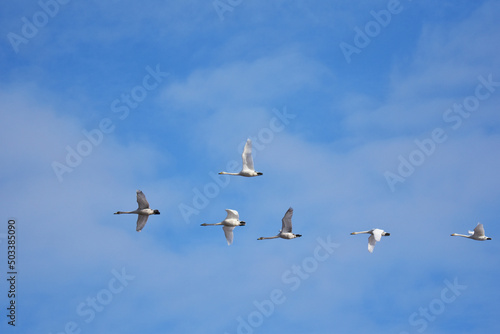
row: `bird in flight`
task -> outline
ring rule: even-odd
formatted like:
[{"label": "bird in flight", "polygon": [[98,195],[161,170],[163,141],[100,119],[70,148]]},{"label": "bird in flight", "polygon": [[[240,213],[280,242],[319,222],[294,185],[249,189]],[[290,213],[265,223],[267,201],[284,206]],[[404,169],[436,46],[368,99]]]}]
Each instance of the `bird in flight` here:
[{"label": "bird in flight", "polygon": [[148,219],[149,215],[158,215],[160,214],[159,210],[155,210],[151,209],[147,200],[145,196],[142,191],[138,190],[136,192],[137,195],[138,209],[131,211],[118,211],[113,214],[138,214],[137,224],[136,231],[139,232],[143,229]]},{"label": "bird in flight", "polygon": [[290,207],[287,211],[282,219],[282,228],[280,232],[275,236],[271,237],[261,237],[256,240],[272,239],[279,238],[288,239],[292,239],[303,236],[300,234],[296,234],[292,233],[292,222],[293,208]]},{"label": "bird in flight", "polygon": [[204,223],[200,225],[203,226],[213,226],[222,225],[223,229],[228,245],[231,245],[233,242],[233,231],[236,226],[245,226],[246,222],[242,221],[239,220],[239,214],[236,210],[226,209],[227,215],[225,219],[222,222],[211,224]]},{"label": "bird in flight", "polygon": [[225,172],[221,172],[218,174],[225,175],[236,175],[248,177],[252,177],[256,176],[263,175],[263,173],[255,171],[254,166],[252,155],[252,143],[250,139],[247,139],[242,155],[242,169],[240,172],[236,173]]},{"label": "bird in flight", "polygon": [[483,225],[484,224],[478,223],[474,230],[475,231],[468,231],[469,235],[465,235],[454,233],[450,235],[453,236],[459,236],[471,239],[480,241],[491,240],[491,238],[485,236],[485,233]]},{"label": "bird in flight", "polygon": [[370,234],[370,236],[368,240],[368,250],[371,254],[373,252],[376,242],[380,241],[382,236],[390,236],[390,233],[384,231],[380,229],[372,229],[372,230],[357,232],[352,232],[351,235],[364,234]]}]

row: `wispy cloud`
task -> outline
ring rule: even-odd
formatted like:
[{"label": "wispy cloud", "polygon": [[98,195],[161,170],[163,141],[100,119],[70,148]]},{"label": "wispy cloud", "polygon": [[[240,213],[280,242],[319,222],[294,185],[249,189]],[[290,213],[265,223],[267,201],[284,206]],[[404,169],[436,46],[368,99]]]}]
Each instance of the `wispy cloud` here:
[{"label": "wispy cloud", "polygon": [[182,106],[191,108],[196,112],[203,112],[221,108],[262,106],[291,95],[302,89],[320,86],[322,78],[330,72],[324,66],[307,58],[292,49],[282,54],[260,58],[253,61],[235,62],[212,69],[202,69],[196,70],[186,79],[170,85],[164,92],[164,98],[175,106]]},{"label": "wispy cloud", "polygon": [[[474,95],[478,76],[499,78],[496,35],[499,6],[495,1],[481,1],[474,5],[413,2],[412,12],[402,12],[349,67],[338,52],[338,42],[352,35],[352,27],[370,19],[370,10],[388,5],[386,0],[328,4],[289,2],[244,1],[221,23],[210,1],[134,4],[129,1],[101,3],[70,2],[16,55],[1,50],[3,72],[0,97],[2,215],[18,219],[22,276],[19,331],[60,333],[69,322],[75,322],[87,333],[124,332],[237,332],[238,316],[266,332],[325,333],[330,331],[383,333],[419,330],[408,318],[421,307],[433,308],[435,319],[426,323],[428,333],[445,333],[460,326],[484,332],[499,331],[491,310],[498,310],[496,225],[499,190],[497,149],[500,144],[497,94],[484,101],[426,160],[393,194],[382,174],[398,165],[398,156],[408,154],[437,127],[443,127],[443,114],[453,103]],[[158,64],[171,75],[135,109],[105,137],[63,183],[58,183],[50,163],[65,160],[65,147],[87,139],[81,131],[96,128],[102,119],[111,116],[111,103],[125,93],[139,97],[146,67]],[[257,179],[233,178],[188,225],[178,210],[179,203],[192,201],[194,188],[202,189],[231,160],[241,163],[241,142],[254,137],[254,165],[265,174]],[[115,210],[136,206],[135,189],[141,189],[161,215],[150,218],[142,233],[135,232],[135,217],[114,217]],[[228,248],[219,229],[203,230],[198,224],[222,219],[226,208],[237,209],[247,223]],[[383,228],[392,233],[373,254],[348,234],[356,229]],[[294,228],[304,237],[259,244],[257,236],[278,233],[285,210],[294,207]],[[482,221],[493,242],[478,243],[448,237],[452,231],[472,228],[477,221]],[[19,18],[36,10],[37,2],[25,6],[6,5],[8,18],[2,31],[9,32],[20,23]],[[276,289],[286,292],[284,303],[275,298],[272,315],[248,319]],[[456,277],[467,289],[452,304],[440,299],[443,288]],[[329,237],[341,246],[322,263],[315,256],[318,239]],[[88,323],[76,311],[89,297],[106,306]],[[122,293],[113,295],[109,283],[122,268],[134,278]],[[284,110],[295,117],[287,124],[274,122]],[[310,276],[300,279],[297,267]],[[472,314],[475,324],[462,314]],[[285,127],[273,132],[272,125]]]}]

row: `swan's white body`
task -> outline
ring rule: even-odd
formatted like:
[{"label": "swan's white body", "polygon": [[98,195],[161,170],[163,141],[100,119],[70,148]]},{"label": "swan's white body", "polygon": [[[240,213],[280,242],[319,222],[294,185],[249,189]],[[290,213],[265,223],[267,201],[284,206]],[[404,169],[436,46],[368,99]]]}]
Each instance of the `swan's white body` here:
[{"label": "swan's white body", "polygon": [[288,239],[292,239],[303,236],[301,235],[292,233],[292,222],[293,208],[290,207],[285,214],[282,220],[282,228],[280,232],[275,236],[271,237],[262,237],[258,238],[258,240],[271,239],[279,238]]},{"label": "swan's white body", "polygon": [[250,139],[247,139],[242,155],[242,169],[240,172],[236,173],[225,172],[221,172],[218,174],[225,175],[236,175],[248,177],[252,177],[262,175],[263,173],[255,171],[253,162],[252,153],[252,144]]},{"label": "swan's white body", "polygon": [[483,225],[484,224],[478,223],[474,230],[475,231],[468,231],[469,235],[465,235],[454,233],[450,235],[453,236],[459,236],[471,239],[480,241],[491,240],[491,238],[485,236],[485,233]]},{"label": "swan's white body", "polygon": [[148,219],[149,215],[158,215],[161,213],[157,210],[150,209],[149,204],[145,196],[142,191],[138,190],[136,192],[137,195],[138,209],[133,211],[129,211],[125,212],[121,211],[116,212],[115,214],[138,214],[137,224],[136,229],[137,233],[141,231],[145,225]]},{"label": "swan's white body", "polygon": [[224,221],[220,222],[221,223],[210,224],[204,223],[200,225],[203,226],[210,226],[223,225],[223,228],[228,245],[231,245],[233,242],[233,231],[236,226],[245,226],[246,223],[244,221],[240,221],[238,212],[236,210],[226,209],[227,215]]},{"label": "swan's white body", "polygon": [[382,236],[390,236],[390,233],[384,231],[380,229],[372,229],[372,230],[357,232],[352,232],[351,235],[364,234],[370,234],[370,236],[368,240],[368,250],[371,254],[373,252],[376,242],[380,241]]}]

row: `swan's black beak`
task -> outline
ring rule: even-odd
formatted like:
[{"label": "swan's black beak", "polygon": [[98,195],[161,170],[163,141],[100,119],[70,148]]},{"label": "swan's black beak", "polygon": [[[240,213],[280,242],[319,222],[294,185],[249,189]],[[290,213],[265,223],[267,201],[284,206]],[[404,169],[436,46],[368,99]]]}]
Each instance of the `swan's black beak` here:
[{"label": "swan's black beak", "polygon": [[263,175],[263,173],[261,172],[257,172],[257,175]]},{"label": "swan's black beak", "polygon": [[240,226],[245,226],[246,224],[246,222],[242,221],[240,221]]},{"label": "swan's black beak", "polygon": [[303,235],[297,234],[294,235],[297,237],[301,237]]},{"label": "swan's black beak", "polygon": [[492,238],[491,237],[487,237],[487,240],[492,240]]},{"label": "swan's black beak", "polygon": [[161,214],[160,213],[159,210],[154,210],[154,214],[157,215]]},{"label": "swan's black beak", "polygon": [[387,233],[386,231],[385,236],[390,236],[390,233]]}]

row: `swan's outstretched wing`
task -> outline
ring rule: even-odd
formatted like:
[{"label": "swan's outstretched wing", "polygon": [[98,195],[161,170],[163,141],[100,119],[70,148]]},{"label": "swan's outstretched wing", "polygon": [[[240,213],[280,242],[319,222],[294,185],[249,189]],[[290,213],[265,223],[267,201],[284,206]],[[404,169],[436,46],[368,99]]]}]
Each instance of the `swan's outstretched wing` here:
[{"label": "swan's outstretched wing", "polygon": [[375,235],[370,235],[369,239],[368,240],[368,250],[371,254],[373,252],[375,244],[376,244],[376,240],[374,236]]},{"label": "swan's outstretched wing", "polygon": [[145,196],[142,191],[138,190],[136,191],[137,195],[137,200],[139,208],[140,209],[144,209],[149,208],[149,204]]},{"label": "swan's outstretched wing", "polygon": [[226,220],[229,219],[234,219],[239,220],[239,215],[237,211],[236,210],[226,209],[227,215]]},{"label": "swan's outstretched wing", "polygon": [[485,233],[483,225],[484,224],[478,223],[474,230],[474,236],[480,236],[478,237],[485,236]]},{"label": "swan's outstretched wing", "polygon": [[291,233],[292,231],[292,222],[293,208],[290,207],[285,214],[282,220],[282,228],[281,232],[286,233]]},{"label": "swan's outstretched wing", "polygon": [[250,139],[247,139],[242,155],[242,164],[243,162],[242,170],[250,170],[254,171],[254,167],[252,155],[252,143]]},{"label": "swan's outstretched wing", "polygon": [[372,232],[373,238],[374,236],[375,241],[377,241],[377,242],[381,240],[381,237],[384,231],[379,229],[374,229]]},{"label": "swan's outstretched wing", "polygon": [[139,232],[143,229],[146,224],[147,221],[149,216],[147,215],[138,215],[136,231]]},{"label": "swan's outstretched wing", "polygon": [[233,242],[233,231],[235,227],[233,226],[223,226],[223,228],[228,245],[231,245]]}]

